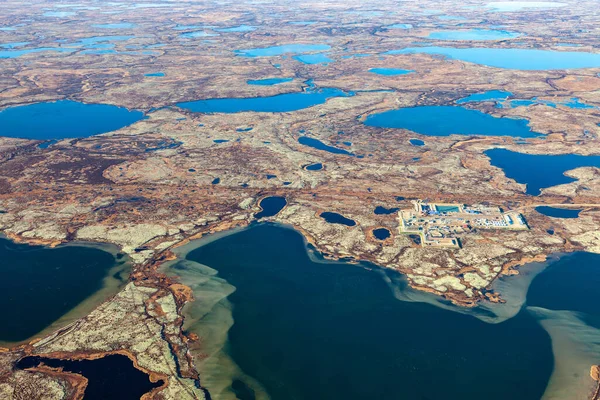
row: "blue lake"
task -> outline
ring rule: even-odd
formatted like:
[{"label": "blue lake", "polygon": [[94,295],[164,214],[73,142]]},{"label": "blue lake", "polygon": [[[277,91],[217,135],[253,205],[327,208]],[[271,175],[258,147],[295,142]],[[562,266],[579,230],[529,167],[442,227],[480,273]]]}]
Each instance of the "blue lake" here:
[{"label": "blue lake", "polygon": [[581,209],[565,208],[561,208],[546,206],[539,206],[534,209],[540,213],[547,216],[557,218],[577,218],[582,210]]},{"label": "blue lake", "polygon": [[71,48],[59,47],[42,47],[38,48],[27,49],[11,50],[4,50],[0,51],[0,58],[16,58],[24,55],[29,54],[44,52],[53,52],[70,53],[75,51],[76,49]]},{"label": "blue lake", "polygon": [[240,56],[251,57],[278,56],[289,53],[298,54],[319,51],[325,51],[331,48],[329,45],[321,44],[289,44],[263,48],[259,48],[240,50],[235,50],[235,53]]},{"label": "blue lake", "polygon": [[318,171],[323,169],[323,164],[321,163],[314,163],[316,164],[311,164],[306,166],[305,169],[309,171]]},{"label": "blue lake", "polygon": [[353,153],[349,152],[346,150],[324,144],[324,143],[317,139],[312,138],[304,136],[299,136],[298,142],[303,145],[334,154],[348,155],[353,156]]},{"label": "blue lake", "polygon": [[287,23],[291,25],[296,25],[305,26],[312,25],[318,23],[315,21],[291,21]]},{"label": "blue lake", "polygon": [[512,94],[511,92],[507,92],[498,90],[493,90],[482,93],[478,93],[470,95],[467,97],[460,99],[456,101],[457,104],[461,104],[471,102],[494,101],[500,101],[508,99]]},{"label": "blue lake", "polygon": [[193,32],[188,32],[180,34],[179,37],[184,38],[188,38],[188,39],[192,38],[207,37],[211,37],[218,36],[218,34],[210,33],[203,31],[191,31]]},{"label": "blue lake", "polygon": [[27,339],[45,329],[103,287],[111,286],[112,295],[125,283],[129,267],[120,254],[119,258],[109,252],[96,248],[81,246],[61,246],[54,248],[18,244],[0,237],[0,272],[2,276],[0,283],[0,306],[3,310],[3,320],[0,326],[0,341],[16,342]]},{"label": "blue lake", "polygon": [[233,27],[225,28],[216,28],[213,30],[220,32],[250,32],[256,30],[256,27],[247,25],[242,25]]},{"label": "blue lake", "polygon": [[467,18],[461,16],[443,15],[442,15],[437,17],[439,20],[452,21],[456,20],[459,21],[467,20]]},{"label": "blue lake", "polygon": [[496,2],[492,2],[488,3],[486,7],[490,8],[493,12],[505,12],[526,11],[530,9],[547,9],[558,8],[563,7],[567,5],[566,3],[557,2],[541,1],[500,1]]},{"label": "blue lake", "polygon": [[146,77],[164,77],[165,75],[165,73],[161,72],[158,72],[154,73],[149,73],[143,75]]},{"label": "blue lake", "polygon": [[213,113],[232,113],[248,111],[259,112],[290,112],[306,108],[325,103],[327,99],[335,97],[348,97],[354,95],[351,93],[346,93],[339,89],[331,88],[327,88],[317,89],[309,88],[304,91],[300,92],[282,94],[268,97],[209,99],[178,103],[177,106],[194,112]]},{"label": "blue lake", "polygon": [[539,195],[541,189],[547,188],[552,186],[574,182],[576,179],[563,175],[566,171],[581,167],[600,167],[600,156],[586,156],[573,154],[555,155],[543,155],[529,154],[514,152],[504,149],[496,148],[484,152],[490,159],[491,165],[501,168],[506,176],[522,184],[527,184],[526,193],[532,195]]},{"label": "blue lake", "polygon": [[[413,291],[396,271],[367,264],[355,265],[339,262],[328,262],[304,243],[302,237],[295,231],[271,225],[260,224],[244,231],[209,242],[192,250],[172,270],[184,283],[193,285],[195,297],[202,298],[217,291],[227,297],[227,317],[212,312],[189,329],[198,333],[218,331],[228,321],[225,354],[233,359],[243,373],[231,368],[231,383],[238,399],[264,398],[262,389],[274,400],[307,399],[349,400],[384,399],[539,400],[542,396],[552,372],[554,362],[550,337],[526,310],[501,323],[487,323],[473,316],[446,310],[426,302],[433,296]],[[238,390],[246,385],[249,396],[241,397]],[[207,372],[214,365],[215,357],[206,364]],[[593,296],[588,303],[588,308],[594,308]],[[216,383],[215,389],[224,383],[222,379]],[[537,305],[542,299],[531,297]],[[253,395],[254,388],[262,395]],[[475,314],[475,310],[464,311]]]},{"label": "blue lake", "polygon": [[118,23],[100,24],[96,24],[92,25],[93,28],[106,29],[131,29],[135,27],[136,25],[132,23],[128,23],[122,22],[124,23]]},{"label": "blue lake", "polygon": [[338,213],[332,212],[322,212],[319,216],[329,223],[345,225],[351,227],[356,225],[355,221],[344,216]]},{"label": "blue lake", "polygon": [[264,78],[266,79],[250,80],[246,81],[249,85],[270,86],[279,84],[293,81],[294,78]]},{"label": "blue lake", "polygon": [[390,231],[388,229],[384,228],[378,228],[374,230],[373,231],[373,235],[379,240],[383,240],[381,241],[388,239],[391,235]]},{"label": "blue lake", "polygon": [[421,106],[417,107],[403,108],[370,115],[365,119],[364,123],[369,126],[384,128],[399,128],[430,136],[448,136],[454,134],[488,136],[507,136],[527,138],[541,136],[528,128],[528,121],[520,119],[502,118],[497,118],[479,111],[460,107],[446,106]]},{"label": "blue lake", "polygon": [[413,47],[390,51],[384,54],[409,54],[420,53],[440,55],[459,60],[498,68],[528,70],[541,70],[591,68],[600,67],[600,53],[555,51],[528,49],[484,48],[459,48],[430,46],[432,47]]},{"label": "blue lake", "polygon": [[388,215],[396,213],[399,211],[399,208],[386,208],[382,206],[377,206],[374,210],[374,214],[379,215]]},{"label": "blue lake", "polygon": [[417,139],[410,139],[409,141],[411,145],[416,146],[424,146],[425,144],[425,142],[421,140]]},{"label": "blue lake", "polygon": [[76,15],[76,13],[75,12],[63,11],[47,11],[42,14],[42,16],[47,17],[52,17],[61,18],[68,17]]},{"label": "blue lake", "polygon": [[329,63],[334,61],[325,54],[323,54],[317,53],[319,54],[315,54],[297,55],[292,57],[292,58],[305,64],[310,64],[308,65],[317,64],[324,64]]},{"label": "blue lake", "polygon": [[522,35],[518,33],[501,30],[475,29],[469,30],[449,30],[432,32],[428,35],[428,39],[465,41],[492,40],[502,40],[516,38]]},{"label": "blue lake", "polygon": [[385,28],[390,29],[412,29],[413,27],[413,25],[412,24],[402,23],[397,23],[399,24],[394,24],[385,26]]},{"label": "blue lake", "polygon": [[285,197],[277,196],[270,196],[262,199],[259,204],[262,210],[255,215],[255,219],[259,219],[267,217],[271,217],[277,215],[287,204]]},{"label": "blue lake", "polygon": [[105,104],[87,104],[66,100],[42,103],[12,107],[0,111],[0,136],[23,138],[40,140],[86,137],[117,130],[145,118],[143,112]]},{"label": "blue lake", "polygon": [[414,70],[399,69],[389,68],[371,68],[373,69],[369,69],[369,72],[381,75],[392,76],[409,74],[415,72]]}]

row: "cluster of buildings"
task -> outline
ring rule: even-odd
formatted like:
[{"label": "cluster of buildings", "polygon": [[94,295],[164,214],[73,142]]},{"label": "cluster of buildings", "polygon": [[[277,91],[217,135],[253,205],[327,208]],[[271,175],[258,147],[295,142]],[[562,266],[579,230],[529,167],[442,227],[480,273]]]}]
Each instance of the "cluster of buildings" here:
[{"label": "cluster of buildings", "polygon": [[525,230],[529,229],[522,215],[517,212],[505,212],[497,206],[475,205],[430,203],[426,201],[419,200],[414,202],[414,209],[400,210],[398,216],[400,224],[400,233],[420,235],[421,245],[425,247],[429,246],[440,247],[460,248],[460,241],[457,236],[471,232],[476,229],[496,229]]}]

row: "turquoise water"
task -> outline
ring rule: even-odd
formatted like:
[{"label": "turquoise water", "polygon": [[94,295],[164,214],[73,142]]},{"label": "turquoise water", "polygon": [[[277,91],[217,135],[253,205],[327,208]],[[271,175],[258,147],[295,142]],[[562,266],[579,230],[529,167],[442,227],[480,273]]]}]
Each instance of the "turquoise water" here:
[{"label": "turquoise water", "polygon": [[84,137],[90,136],[117,130],[145,118],[142,112],[105,104],[87,104],[66,100],[12,107],[0,111],[0,136],[14,137],[41,140]]},{"label": "turquoise water", "polygon": [[259,112],[291,112],[325,103],[329,98],[338,97],[348,97],[354,95],[351,93],[346,93],[338,89],[330,88],[317,89],[309,88],[307,90],[300,92],[282,94],[268,97],[244,98],[230,98],[199,100],[195,101],[178,103],[177,106],[194,112],[211,113],[232,113],[248,111]]},{"label": "turquoise water", "polygon": [[436,17],[440,20],[451,21],[457,20],[458,21],[462,21],[467,20],[467,18],[460,16],[444,15],[443,15]]},{"label": "turquoise water", "polygon": [[177,25],[172,29],[177,30],[190,30],[202,28],[202,26],[200,25]]},{"label": "turquoise water", "polygon": [[555,155],[541,155],[520,153],[498,148],[485,151],[484,153],[489,157],[492,165],[502,169],[507,177],[513,179],[519,183],[527,185],[526,189],[526,193],[532,195],[539,195],[541,189],[562,184],[570,183],[577,180],[563,174],[567,171],[581,167],[596,167],[600,168],[600,156],[586,156],[573,154]]},{"label": "turquoise water", "polygon": [[11,49],[12,49],[25,46],[29,44],[31,42],[11,42],[13,43],[8,43],[0,44],[0,48]]},{"label": "turquoise water", "polygon": [[246,81],[249,85],[270,86],[279,84],[293,81],[294,78],[264,78],[266,79],[250,80]]},{"label": "turquoise water", "polygon": [[467,97],[460,99],[456,101],[457,104],[461,104],[470,102],[493,101],[500,101],[508,99],[509,97],[513,95],[511,92],[502,91],[498,90],[493,90],[482,93],[472,94]]},{"label": "turquoise water", "polygon": [[132,23],[128,23],[122,22],[124,23],[118,23],[100,24],[96,24],[92,25],[92,27],[102,29],[133,29],[136,25]]},{"label": "turquoise water", "polygon": [[211,37],[218,36],[218,34],[210,33],[203,31],[191,31],[193,32],[188,32],[180,34],[179,37],[184,38],[188,38],[188,39],[192,38],[207,37]]},{"label": "turquoise water", "polygon": [[581,209],[565,208],[561,208],[545,206],[539,206],[534,209],[538,212],[544,215],[557,218],[577,218],[582,210]]},{"label": "turquoise water", "polygon": [[314,64],[325,64],[330,63],[334,61],[325,54],[307,54],[305,55],[297,55],[292,57],[292,58],[305,64],[313,65]]},{"label": "turquoise water", "polygon": [[390,29],[411,29],[413,28],[413,24],[399,23],[398,24],[394,24],[385,26],[385,28]]},{"label": "turquoise water", "polygon": [[471,29],[469,30],[448,30],[432,32],[428,35],[428,39],[445,40],[455,40],[459,41],[463,40],[467,41],[471,40],[475,41],[480,40],[503,40],[515,38],[522,35],[518,33],[501,30],[475,29]]},{"label": "turquoise water", "polygon": [[492,48],[469,48],[435,47],[413,47],[390,51],[384,54],[409,54],[420,53],[441,55],[458,60],[500,68],[524,70],[543,70],[589,68],[600,67],[600,53],[552,51],[547,50]]},{"label": "turquoise water", "polygon": [[297,54],[319,51],[325,51],[331,48],[329,45],[321,44],[289,44],[263,48],[259,48],[240,50],[235,50],[235,53],[240,56],[250,57],[254,57],[277,56],[290,53]]},{"label": "turquoise water", "polygon": [[[64,246],[51,249],[46,247],[17,244],[6,239],[0,238],[0,272],[3,276],[0,280],[0,306],[3,311],[3,319],[0,325],[0,341],[16,342],[27,339],[43,330],[103,287],[105,278],[119,271],[111,271],[114,267],[124,264],[110,253],[96,248],[77,246]],[[122,279],[119,275],[114,278]],[[122,267],[121,272],[126,268]]]},{"label": "turquoise water", "polygon": [[149,73],[143,75],[146,77],[164,77],[165,75],[165,73],[161,72],[157,72],[153,73]]},{"label": "turquoise water", "polygon": [[224,28],[216,28],[213,30],[220,32],[250,32],[256,30],[257,28],[253,26],[245,25],[241,25],[239,26]]},{"label": "turquoise water", "polygon": [[72,48],[58,47],[40,47],[38,48],[27,49],[13,50],[4,50],[0,51],[0,59],[5,58],[16,58],[24,55],[29,54],[44,52],[53,52],[70,53],[76,50]]},{"label": "turquoise water", "polygon": [[438,205],[436,207],[436,211],[443,212],[459,212],[459,208],[456,206]]},{"label": "turquoise water", "polygon": [[557,2],[539,1],[499,1],[497,2],[491,2],[487,4],[488,8],[495,12],[506,12],[525,11],[533,9],[547,9],[558,8],[563,7],[567,5],[566,3]]},{"label": "turquoise water", "polygon": [[381,75],[392,76],[409,74],[415,72],[414,70],[399,69],[389,68],[371,68],[373,69],[369,69],[369,72]]},{"label": "turquoise water", "polygon": [[298,139],[298,142],[303,145],[334,154],[348,155],[353,156],[353,153],[349,152],[349,151],[332,146],[324,144],[324,143],[317,139],[312,138],[304,136],[300,136]]},{"label": "turquoise water", "polygon": [[76,15],[76,13],[75,12],[61,11],[47,11],[42,14],[42,16],[47,17],[52,17],[61,18],[68,17]]},{"label": "turquoise water", "polygon": [[528,128],[528,121],[520,119],[497,118],[479,111],[460,107],[446,106],[421,106],[417,107],[403,108],[370,115],[365,119],[364,123],[369,126],[385,128],[398,128],[410,130],[417,133],[432,136],[448,136],[453,134],[466,135],[493,136],[507,136],[527,138],[541,136]]},{"label": "turquoise water", "polygon": [[201,351],[212,351],[211,332],[227,335],[227,342],[219,346],[240,368],[233,368],[227,382],[228,363],[219,363],[221,378],[206,375],[216,370],[207,363],[204,382],[213,396],[223,393],[218,387],[235,385],[237,394],[241,387],[248,386],[246,399],[265,398],[257,395],[266,391],[272,400],[345,399],[385,399],[540,400],[552,371],[553,355],[549,336],[528,312],[520,312],[513,318],[497,324],[486,323],[470,315],[449,311],[424,302],[398,300],[413,295],[429,298],[428,294],[417,294],[408,287],[400,274],[368,265],[355,265],[338,262],[323,262],[321,257],[313,252],[308,253],[301,236],[293,230],[263,224],[205,244],[188,253],[185,259],[171,270],[193,285],[197,298],[214,298],[218,294],[224,297],[211,311],[196,311],[196,318],[203,315],[190,330],[205,334]]},{"label": "turquoise water", "polygon": [[317,21],[291,21],[287,23],[291,25],[299,25],[303,26],[312,25],[317,23]]}]

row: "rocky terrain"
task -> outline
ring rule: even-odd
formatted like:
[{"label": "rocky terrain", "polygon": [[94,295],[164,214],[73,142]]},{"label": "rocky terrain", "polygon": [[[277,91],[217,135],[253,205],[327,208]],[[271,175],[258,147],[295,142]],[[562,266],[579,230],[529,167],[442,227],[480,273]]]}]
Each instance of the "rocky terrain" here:
[{"label": "rocky terrain", "polygon": [[[154,381],[163,380],[166,384],[146,397],[161,399],[205,398],[188,346],[193,337],[182,333],[182,306],[193,299],[184,286],[157,271],[160,264],[172,257],[171,248],[203,235],[252,223],[264,196],[285,196],[288,206],[268,220],[293,226],[326,257],[368,261],[403,272],[414,288],[434,293],[466,307],[481,301],[502,301],[502,294],[492,291],[492,282],[504,274],[517,274],[519,267],[557,252],[600,251],[600,170],[590,166],[565,172],[576,181],[544,189],[539,196],[528,195],[525,187],[491,164],[484,151],[498,147],[526,154],[597,154],[600,116],[600,68],[552,71],[530,71],[499,69],[423,54],[380,55],[425,39],[435,47],[440,41],[426,39],[433,30],[500,24],[524,35],[516,39],[523,48],[566,50],[556,46],[556,31],[561,41],[579,44],[578,51],[593,51],[598,45],[599,22],[588,12],[595,2],[572,2],[559,13],[545,10],[537,20],[518,13],[497,14],[481,9],[460,9],[461,21],[442,21],[426,11],[440,5],[406,3],[398,10],[395,2],[382,2],[373,11],[359,2],[299,3],[295,9],[276,3],[265,9],[256,4],[179,1],[157,10],[125,1],[116,14],[100,14],[104,7],[93,1],[68,19],[40,17],[53,3],[6,1],[0,19],[1,26],[27,25],[32,35],[0,30],[0,43],[27,41],[38,47],[64,47],[100,33],[91,26],[102,16],[102,24],[129,22],[136,25],[123,33],[133,38],[114,42],[116,53],[90,54],[76,44],[73,51],[32,53],[15,58],[0,58],[0,107],[66,99],[90,103],[106,103],[144,111],[147,118],[125,128],[98,136],[59,140],[46,147],[42,141],[0,137],[0,231],[15,241],[51,245],[77,240],[115,243],[136,263],[127,288],[86,317],[45,338],[0,353],[0,398],[17,398],[27,387],[33,398],[78,398],[82,383],[77,375],[42,368],[14,372],[9,366],[22,356],[33,354],[61,358],[96,358],[115,353],[127,355]],[[423,105],[455,105],[460,98],[490,90],[510,91],[517,100],[537,98],[558,103],[499,109],[494,102],[467,103],[462,106],[500,117],[528,119],[530,128],[544,136],[523,140],[505,136],[423,136],[407,130],[370,127],[362,123],[368,115],[396,108]],[[408,208],[412,199],[426,199],[439,202],[486,203],[522,212],[531,230],[518,232],[483,230],[461,237],[462,248],[456,250],[424,248],[399,232],[396,214],[374,214],[376,206]],[[177,106],[177,102],[230,97],[261,97],[306,90],[310,79],[317,88],[338,88],[348,95],[293,112],[196,113]],[[303,64],[290,57],[240,57],[232,50],[272,46],[287,43],[329,43],[330,64]],[[534,211],[536,205],[578,204],[583,210],[576,219],[551,218]],[[299,144],[300,136],[307,136],[350,153],[337,154]],[[323,211],[337,212],[357,222],[354,227],[329,223],[319,216]],[[290,82],[272,86],[251,86],[246,81],[267,76],[295,78]],[[415,71],[408,75],[386,76],[369,73],[369,69],[391,66]],[[184,26],[256,26],[256,30],[225,32],[210,28],[177,28]],[[468,46],[511,47],[510,39],[491,42],[468,42]],[[374,238],[373,229],[386,226],[393,234],[383,242]],[[560,104],[576,96],[590,108],[570,108]],[[415,25],[414,29],[389,29],[385,26],[400,22]],[[296,14],[315,24],[289,24]],[[197,38],[180,37],[183,32],[208,31]],[[417,136],[426,142],[419,148],[408,141]],[[321,171],[306,170],[312,163],[323,163]],[[145,77],[160,70],[165,77]],[[108,29],[105,34],[120,35],[124,32]],[[441,13],[458,14],[449,7]],[[329,21],[342,15],[343,23]],[[482,4],[471,0],[465,7]]]}]

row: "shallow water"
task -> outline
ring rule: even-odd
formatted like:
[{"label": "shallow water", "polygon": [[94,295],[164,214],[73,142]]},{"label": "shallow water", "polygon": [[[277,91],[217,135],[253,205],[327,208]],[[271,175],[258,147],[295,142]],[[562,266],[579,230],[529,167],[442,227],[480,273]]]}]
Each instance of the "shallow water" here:
[{"label": "shallow water", "polygon": [[528,121],[520,119],[504,118],[497,118],[479,111],[453,106],[421,106],[397,109],[370,115],[365,119],[364,123],[369,126],[384,128],[395,128],[406,129],[421,134],[432,136],[448,136],[453,134],[466,135],[493,136],[507,136],[527,138],[540,136],[540,134],[532,131],[528,126]]},{"label": "shallow water", "polygon": [[142,112],[106,104],[87,104],[66,100],[61,100],[55,102],[37,103],[21,106],[10,107],[0,111],[0,136],[23,138],[39,140],[86,137],[120,129],[145,118]]},{"label": "shallow water", "polygon": [[317,54],[313,54],[299,55],[293,56],[293,60],[294,59],[308,65],[319,64],[325,64],[330,63],[334,61],[333,59],[329,58],[327,54]]},{"label": "shallow water", "polygon": [[116,259],[113,247],[98,248],[80,245],[61,246],[53,249],[44,247],[19,244],[0,238],[0,253],[2,278],[0,282],[0,306],[3,311],[3,322],[0,326],[0,342],[19,342],[65,325],[75,318],[85,315],[125,284],[130,266],[124,258]]}]

